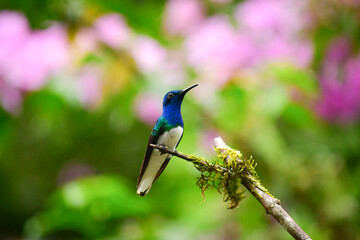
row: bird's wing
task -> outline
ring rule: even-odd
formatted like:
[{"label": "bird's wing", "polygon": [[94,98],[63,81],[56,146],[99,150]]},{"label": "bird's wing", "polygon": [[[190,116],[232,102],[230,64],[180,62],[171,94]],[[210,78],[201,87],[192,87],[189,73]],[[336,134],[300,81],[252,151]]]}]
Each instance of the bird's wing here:
[{"label": "bird's wing", "polygon": [[156,144],[159,137],[164,131],[164,127],[166,123],[162,117],[160,117],[157,121],[155,127],[150,135],[148,143],[146,152],[141,168],[139,176],[137,183],[137,187],[138,187],[143,176],[147,167],[151,156],[153,151],[153,148],[149,145],[152,144]]}]

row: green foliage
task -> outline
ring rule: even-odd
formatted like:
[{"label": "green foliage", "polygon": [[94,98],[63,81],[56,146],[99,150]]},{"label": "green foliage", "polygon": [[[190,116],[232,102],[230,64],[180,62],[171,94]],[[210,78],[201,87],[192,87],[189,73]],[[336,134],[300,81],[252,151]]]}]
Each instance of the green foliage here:
[{"label": "green foliage", "polygon": [[26,235],[30,238],[41,238],[52,235],[66,238],[70,238],[74,236],[80,236],[84,238],[89,238],[103,236],[109,234],[114,230],[113,226],[120,224],[124,218],[140,216],[149,213],[150,207],[148,203],[140,199],[127,188],[127,181],[119,177],[107,176],[100,176],[81,179],[68,183],[52,194],[46,203],[46,208],[27,221],[25,228]]},{"label": "green foliage", "polygon": [[246,118],[245,114],[248,110],[250,98],[249,93],[244,89],[234,85],[224,89],[220,93],[223,105],[217,112],[216,110],[216,115],[212,116],[216,119],[224,130],[228,130],[233,129],[231,130],[241,129],[243,125]]},{"label": "green foliage", "polygon": [[[175,83],[166,83],[155,76],[139,76],[131,58],[103,47],[99,51],[69,64],[70,71],[78,71],[79,65],[96,65],[106,68],[105,72],[117,80],[126,74],[127,80],[107,85],[102,103],[98,108],[83,108],[76,93],[51,81],[45,89],[23,95],[22,112],[13,116],[0,108],[0,239],[22,239],[24,235],[30,239],[173,239],[175,235],[180,239],[289,239],[288,234],[276,224],[270,224],[263,210],[255,200],[242,201],[240,211],[227,211],[219,207],[221,200],[211,188],[219,189],[230,208],[238,206],[244,196],[240,177],[215,166],[234,169],[238,172],[255,166],[252,159],[237,161],[238,153],[228,152],[234,156],[227,158],[221,154],[216,162],[210,163],[201,158],[193,157],[201,174],[196,183],[207,197],[206,203],[200,204],[201,197],[193,182],[198,173],[188,164],[173,158],[146,198],[137,198],[135,187],[140,166],[152,126],[142,123],[134,107],[138,94],[149,91],[160,96]],[[322,3],[325,7],[317,8],[321,1],[310,1],[315,9],[313,21],[318,21],[307,34],[314,47],[314,60],[311,67],[302,70],[287,64],[263,65],[259,68],[240,70],[241,78],[219,83],[210,81],[200,87],[210,84],[217,87],[214,94],[205,99],[194,101],[190,94],[185,100],[182,110],[185,126],[184,136],[178,148],[182,151],[211,156],[209,139],[213,134],[224,136],[229,144],[241,149],[244,155],[254,155],[260,164],[256,169],[265,185],[280,198],[295,220],[315,239],[360,239],[360,217],[358,213],[360,198],[360,123],[356,122],[335,126],[320,120],[313,108],[320,95],[317,76],[321,72],[326,50],[334,39],[341,37],[349,38],[353,45],[350,54],[358,54],[360,34],[358,8],[343,7],[341,2],[329,1]],[[91,27],[96,17],[109,12],[121,13],[132,30],[138,34],[145,34],[154,38],[164,46],[176,46],[181,39],[171,39],[162,32],[164,6],[167,1],[147,0],[52,0],[40,2],[36,0],[10,1],[0,1],[0,10],[16,10],[25,14],[33,29],[44,28],[54,20],[69,28],[70,42],[74,42],[74,29]],[[234,14],[237,0],[227,5],[203,1],[208,18],[216,14]],[[86,166],[88,177],[80,180],[81,174],[72,174],[77,165]],[[195,74],[191,68],[185,68],[190,81],[209,81]],[[60,74],[58,83],[66,83],[68,73]],[[115,68],[107,67],[116,61]],[[6,83],[0,75],[2,85]]]},{"label": "green foliage", "polygon": [[162,10],[166,1],[164,0],[141,0],[140,2],[129,0],[122,0],[120,4],[118,0],[105,0],[101,1],[93,0],[89,0],[89,2],[100,8],[105,11],[115,11],[123,14],[126,18],[129,25],[139,32],[147,34],[157,39],[162,40],[164,34],[161,34],[162,23]]},{"label": "green foliage", "polygon": [[276,78],[284,84],[289,86],[296,87],[301,90],[303,92],[308,94],[315,93],[317,89],[317,81],[316,77],[313,73],[309,71],[305,71],[297,69],[291,66],[273,66],[268,70],[271,71],[276,77]]}]

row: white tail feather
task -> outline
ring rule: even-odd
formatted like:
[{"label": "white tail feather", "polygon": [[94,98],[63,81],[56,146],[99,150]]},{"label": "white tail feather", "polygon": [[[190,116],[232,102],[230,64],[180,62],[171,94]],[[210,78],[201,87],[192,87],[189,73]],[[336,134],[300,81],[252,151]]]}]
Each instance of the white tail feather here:
[{"label": "white tail feather", "polygon": [[154,178],[152,177],[146,177],[148,178],[143,178],[140,183],[137,190],[137,194],[141,196],[145,196],[149,191],[152,185]]}]

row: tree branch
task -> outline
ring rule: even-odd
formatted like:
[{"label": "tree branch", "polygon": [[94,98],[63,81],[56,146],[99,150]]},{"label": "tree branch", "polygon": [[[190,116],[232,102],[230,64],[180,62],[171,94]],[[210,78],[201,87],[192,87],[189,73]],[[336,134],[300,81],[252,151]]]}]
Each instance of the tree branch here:
[{"label": "tree branch", "polygon": [[225,172],[229,172],[229,170],[223,167],[218,165],[212,164],[206,161],[202,161],[196,160],[185,154],[182,153],[175,150],[170,149],[166,146],[162,145],[149,144],[151,145],[149,146],[157,149],[163,154],[167,153],[178,157],[183,159],[189,162],[193,163],[196,161],[196,162],[200,162],[201,165],[206,166],[217,169],[219,171]]},{"label": "tree branch", "polygon": [[[312,240],[298,225],[282,207],[279,200],[275,198],[258,182],[256,178],[247,171],[243,170],[240,174],[241,178],[241,182],[244,187],[256,198],[265,209],[267,213],[271,215],[292,235],[294,239],[299,240]],[[158,145],[150,144],[150,146],[159,150],[163,154],[167,153],[178,157],[190,162],[194,163],[199,164],[205,167],[215,169],[220,172],[226,173],[232,173],[232,169],[228,169],[221,166],[204,161],[196,159],[190,156],[168,148],[168,147],[162,145]],[[225,153],[226,149],[230,149],[230,147],[226,145],[222,139],[219,137],[214,139],[214,146],[219,149],[221,153]],[[241,162],[241,159],[237,159],[237,161]]]},{"label": "tree branch", "polygon": [[[259,187],[251,174],[247,172],[245,172],[242,178],[242,183],[245,187],[262,205],[266,210],[267,213],[271,215],[292,235],[294,239],[303,240],[312,240],[298,225],[282,207],[280,204],[280,201],[272,196],[262,188]],[[222,151],[221,149],[229,148],[222,139],[219,137],[214,139],[214,146],[218,148]],[[240,161],[240,159],[237,160]]]}]

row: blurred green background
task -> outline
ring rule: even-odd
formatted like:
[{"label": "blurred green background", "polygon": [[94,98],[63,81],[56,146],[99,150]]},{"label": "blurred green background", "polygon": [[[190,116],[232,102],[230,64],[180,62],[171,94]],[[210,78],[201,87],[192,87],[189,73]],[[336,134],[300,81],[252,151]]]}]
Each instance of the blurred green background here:
[{"label": "blurred green background", "polygon": [[240,0],[52,0],[40,2],[35,0],[1,1],[0,8],[0,239],[226,239],[291,239],[290,235],[268,215],[259,203],[250,195],[235,210],[228,210],[216,190],[207,192],[205,202],[195,184],[198,174],[191,164],[175,157],[144,199],[136,195],[136,182],[150,132],[161,111],[162,96],[169,90],[182,89],[194,83],[201,84],[185,97],[182,110],[186,131],[177,150],[211,158],[215,156],[212,147],[212,139],[219,135],[231,146],[240,150],[245,157],[253,156],[258,164],[257,170],[263,183],[304,230],[314,239],[360,239],[359,189],[360,177],[360,53],[360,2],[356,0],[336,1]]}]

